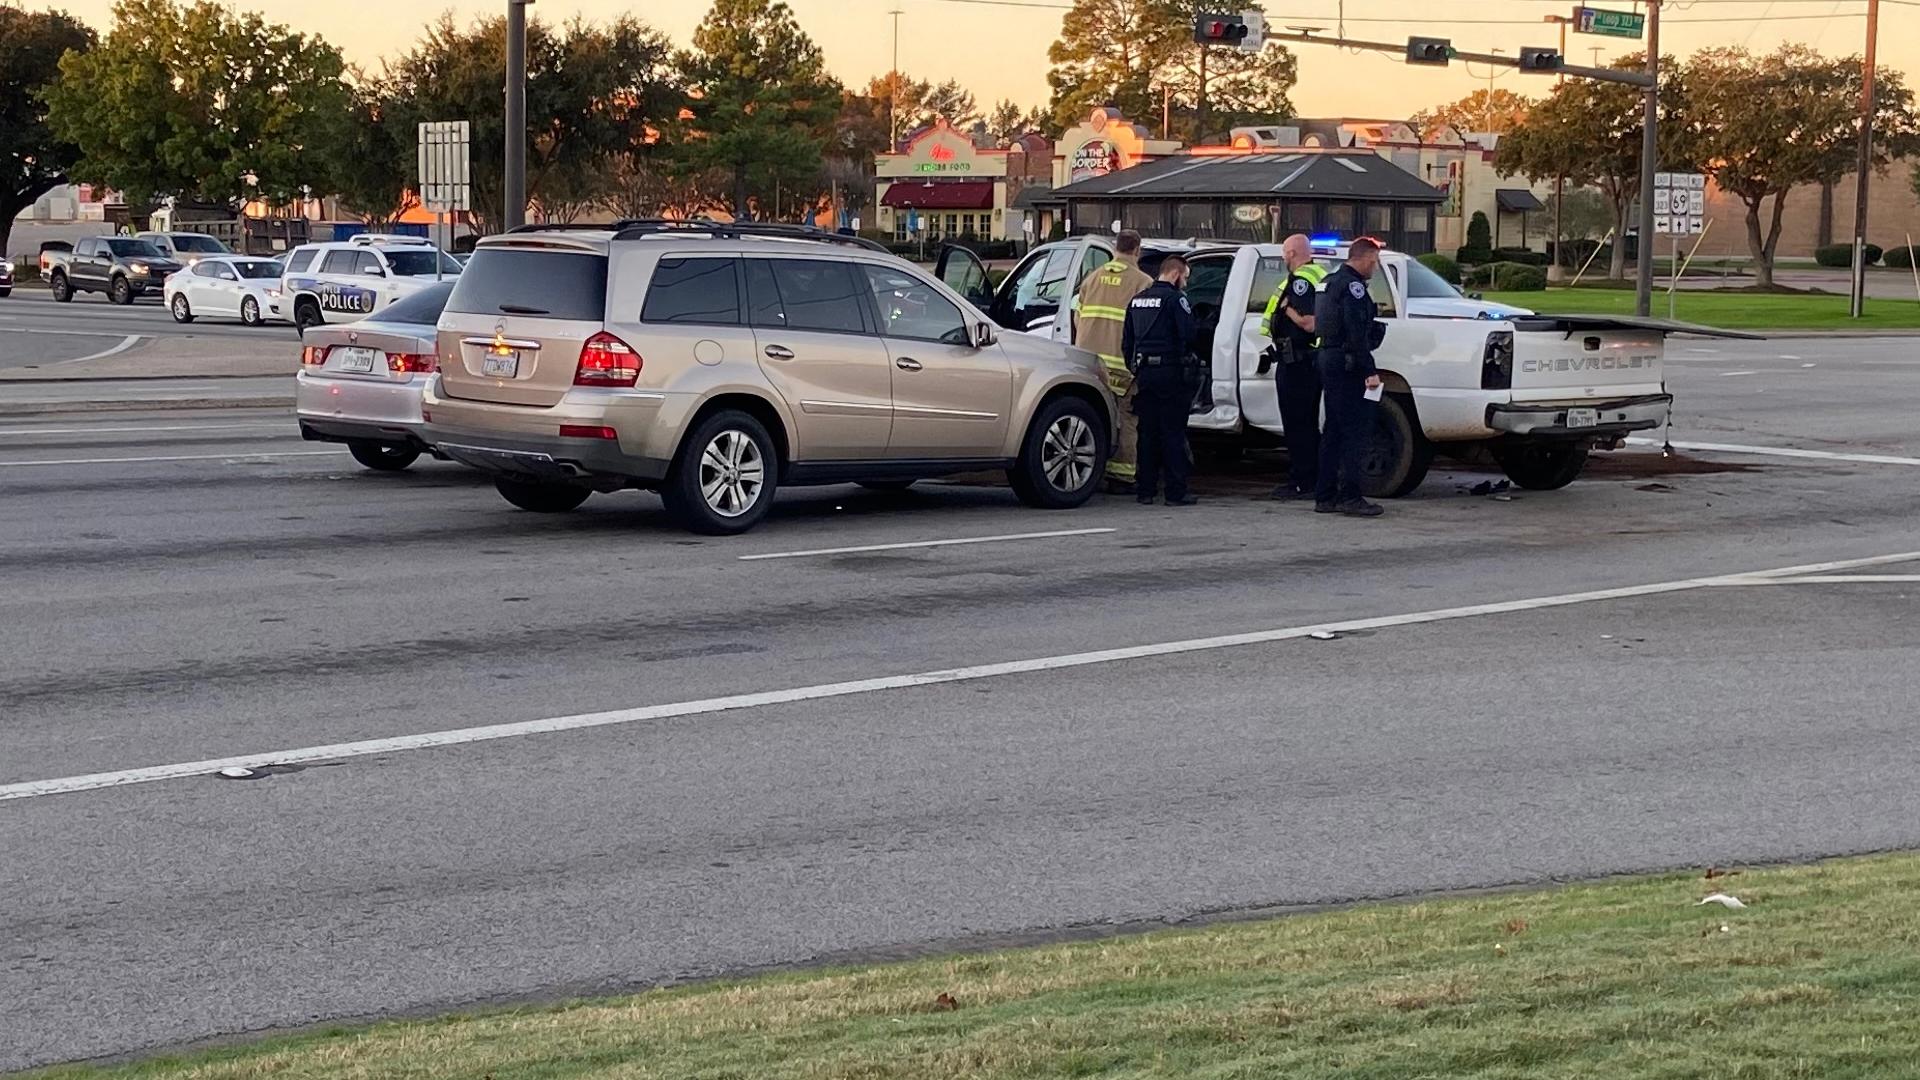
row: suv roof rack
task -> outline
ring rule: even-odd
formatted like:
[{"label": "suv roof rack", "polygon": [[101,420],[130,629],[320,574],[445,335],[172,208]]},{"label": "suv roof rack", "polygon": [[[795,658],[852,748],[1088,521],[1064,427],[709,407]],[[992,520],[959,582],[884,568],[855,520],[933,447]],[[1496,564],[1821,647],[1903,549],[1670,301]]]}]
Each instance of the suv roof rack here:
[{"label": "suv roof rack", "polygon": [[610,223],[593,223],[579,222],[567,223],[525,224],[506,230],[506,234],[516,234],[550,232],[589,231],[617,231],[634,219],[621,219]]},{"label": "suv roof rack", "polygon": [[804,240],[863,248],[885,254],[890,254],[885,247],[867,238],[845,235],[811,226],[786,224],[722,222],[705,219],[686,220],[650,218],[646,219],[626,219],[614,223],[615,240],[631,240],[653,235],[686,233],[708,235],[725,239],[762,237]]},{"label": "suv roof rack", "polygon": [[349,242],[356,244],[367,245],[379,243],[413,244],[432,245],[430,238],[403,234],[379,233],[359,233],[349,238]]}]

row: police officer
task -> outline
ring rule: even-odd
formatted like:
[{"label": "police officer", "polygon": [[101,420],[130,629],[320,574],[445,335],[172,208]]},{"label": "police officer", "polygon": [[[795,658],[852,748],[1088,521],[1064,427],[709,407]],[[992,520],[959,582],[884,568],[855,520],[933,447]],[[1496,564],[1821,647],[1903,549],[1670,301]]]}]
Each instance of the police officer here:
[{"label": "police officer", "polygon": [[1319,337],[1317,360],[1325,397],[1326,423],[1321,445],[1315,511],[1373,518],[1384,511],[1362,497],[1359,485],[1363,457],[1373,434],[1375,403],[1365,396],[1382,385],[1371,352],[1378,345],[1377,308],[1369,295],[1368,284],[1379,263],[1378,244],[1364,237],[1352,242],[1345,265],[1328,277],[1315,309],[1315,329]]},{"label": "police officer", "polygon": [[1136,491],[1138,503],[1150,506],[1164,472],[1167,506],[1193,506],[1199,501],[1187,493],[1191,461],[1187,439],[1187,421],[1202,375],[1202,360],[1192,351],[1198,328],[1189,302],[1183,291],[1189,267],[1181,256],[1170,254],[1162,258],[1156,282],[1129,301],[1123,335],[1123,353],[1134,376],[1134,408],[1139,420]]},{"label": "police officer", "polygon": [[1133,488],[1136,470],[1137,423],[1132,408],[1132,377],[1127,365],[1122,342],[1127,304],[1154,281],[1138,267],[1142,239],[1136,231],[1122,230],[1115,239],[1116,258],[1089,273],[1079,284],[1072,311],[1073,344],[1101,356],[1110,389],[1121,404],[1121,428],[1106,467],[1108,491],[1117,493]]},{"label": "police officer", "polygon": [[1272,499],[1290,501],[1312,498],[1317,484],[1320,434],[1321,383],[1314,356],[1316,291],[1326,278],[1326,271],[1314,262],[1308,237],[1296,233],[1285,240],[1281,249],[1289,273],[1267,304],[1263,325],[1272,338],[1278,358],[1275,375],[1278,399],[1289,458],[1289,480],[1273,489]]}]

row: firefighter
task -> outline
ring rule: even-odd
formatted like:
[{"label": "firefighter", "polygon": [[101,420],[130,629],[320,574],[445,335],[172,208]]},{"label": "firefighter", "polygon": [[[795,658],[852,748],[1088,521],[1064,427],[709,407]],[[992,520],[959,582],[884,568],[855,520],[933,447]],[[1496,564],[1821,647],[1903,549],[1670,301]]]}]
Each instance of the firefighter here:
[{"label": "firefighter", "polygon": [[1138,266],[1142,239],[1138,233],[1127,229],[1116,236],[1116,257],[1093,271],[1080,283],[1073,312],[1073,345],[1097,354],[1103,362],[1109,387],[1120,401],[1120,425],[1106,469],[1108,491],[1118,494],[1132,489],[1136,476],[1136,442],[1139,423],[1133,409],[1133,377],[1129,372],[1121,347],[1127,308],[1132,299],[1154,282]]}]

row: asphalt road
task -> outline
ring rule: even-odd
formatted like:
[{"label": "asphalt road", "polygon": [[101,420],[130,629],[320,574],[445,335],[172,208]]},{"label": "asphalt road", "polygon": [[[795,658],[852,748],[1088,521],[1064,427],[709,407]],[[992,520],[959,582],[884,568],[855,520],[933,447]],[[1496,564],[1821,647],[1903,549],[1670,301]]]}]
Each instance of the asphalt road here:
[{"label": "asphalt road", "polygon": [[[1067,515],[1023,511],[1002,488],[956,483],[887,497],[844,487],[787,493],[755,534],[722,541],[678,533],[648,495],[597,497],[572,516],[515,512],[473,476],[441,463],[375,476],[333,449],[300,442],[279,411],[236,409],[0,416],[0,880],[0,1070],[334,1020],[637,986],[831,957],[877,956],[1231,911],[1660,868],[1920,846],[1920,745],[1911,736],[1920,569],[1920,455],[1909,416],[1920,373],[1903,342],[1676,347],[1677,438],[1746,448],[1661,458],[1654,447],[1612,457],[1567,491],[1497,500],[1467,494],[1486,474],[1441,471],[1377,522],[1334,520],[1259,500],[1271,459],[1208,478],[1200,508],[1147,509],[1109,498]],[[322,747],[325,757],[244,780],[154,772],[159,766]],[[833,550],[1037,533],[1072,533],[962,545]],[[1730,575],[1875,558],[1767,579]],[[124,770],[122,782],[39,783]],[[1361,619],[1328,641],[1305,631]]]},{"label": "asphalt road", "polygon": [[249,329],[235,320],[201,318],[190,324],[176,324],[155,293],[125,308],[111,303],[104,294],[79,293],[67,304],[56,303],[45,289],[22,287],[0,302],[0,371],[36,366],[48,375],[60,375],[60,367],[126,353],[153,341],[194,340],[218,345],[269,342],[282,347],[291,339],[292,327],[280,323]]}]

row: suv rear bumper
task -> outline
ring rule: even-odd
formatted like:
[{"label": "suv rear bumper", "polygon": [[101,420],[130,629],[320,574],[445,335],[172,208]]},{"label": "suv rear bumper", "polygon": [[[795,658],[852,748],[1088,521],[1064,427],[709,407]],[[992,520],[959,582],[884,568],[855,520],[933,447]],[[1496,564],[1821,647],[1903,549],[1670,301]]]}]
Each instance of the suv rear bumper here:
[{"label": "suv rear bumper", "polygon": [[[1531,405],[1491,404],[1487,406],[1486,425],[1497,433],[1543,438],[1577,438],[1621,435],[1657,427],[1667,420],[1673,399],[1671,394],[1657,394],[1621,399],[1562,404]],[[1570,427],[1567,423],[1569,409],[1591,409],[1598,415],[1596,424]]]},{"label": "suv rear bumper", "polygon": [[[423,390],[422,411],[427,418],[420,433],[430,446],[454,460],[486,472],[525,479],[580,481],[602,480],[646,485],[666,478],[674,449],[665,433],[678,430],[668,413],[684,422],[691,406],[674,395],[640,391],[572,391],[553,407],[506,405],[441,396],[436,378]],[[561,436],[562,425],[614,429],[617,439]]]}]

